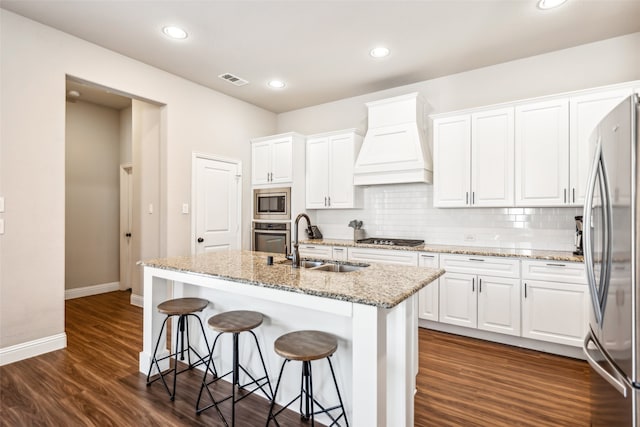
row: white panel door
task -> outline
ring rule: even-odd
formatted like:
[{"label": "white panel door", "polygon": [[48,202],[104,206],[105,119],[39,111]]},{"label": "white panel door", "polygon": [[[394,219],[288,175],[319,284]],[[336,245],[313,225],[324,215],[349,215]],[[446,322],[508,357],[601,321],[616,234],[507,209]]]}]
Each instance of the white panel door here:
[{"label": "white panel door", "polygon": [[240,167],[238,163],[195,157],[194,197],[193,206],[195,233],[195,254],[230,249],[241,249],[240,216],[241,186],[240,175]]},{"label": "white panel door", "polygon": [[353,172],[355,160],[353,133],[352,135],[338,136],[331,137],[330,141],[329,182],[329,206],[332,208],[353,208],[354,200]]},{"label": "white panel door", "polygon": [[535,339],[574,346],[581,346],[584,339],[588,322],[586,308],[588,293],[587,285],[583,285],[541,281],[525,280],[523,284],[522,313],[522,336]]},{"label": "white panel door", "polygon": [[470,115],[464,115],[434,120],[434,207],[464,207],[470,204],[471,134]]},{"label": "white panel door", "polygon": [[564,206],[568,203],[569,189],[569,135],[568,98],[559,100],[547,101],[519,106],[515,110],[515,164],[516,206]]},{"label": "white panel door", "polygon": [[[439,279],[437,279],[428,285],[419,292],[419,318],[434,321],[439,321]],[[439,262],[439,255],[431,253],[420,253],[418,257],[418,265],[421,267],[438,268]]]},{"label": "white panel door", "polygon": [[514,108],[505,108],[497,110],[486,111],[472,114],[471,119],[471,134],[472,138],[471,147],[471,205],[481,207],[504,207],[513,206],[514,202]]},{"label": "white panel door", "polygon": [[325,137],[324,138],[312,139],[307,140],[306,145],[306,209],[322,209],[327,208],[327,198],[329,194],[329,139]]},{"label": "white panel door", "polygon": [[520,293],[520,280],[513,278],[500,278],[488,276],[478,276],[478,329],[519,336],[521,332],[520,324],[521,314],[520,306],[521,302]]},{"label": "white panel door", "polygon": [[291,182],[293,178],[292,156],[293,144],[291,136],[283,139],[277,140],[271,142],[271,183],[282,183]]},{"label": "white panel door", "polygon": [[583,205],[585,196],[588,174],[592,164],[595,146],[589,143],[589,139],[599,121],[620,102],[626,97],[632,94],[631,88],[620,90],[603,92],[570,98],[570,169],[571,203],[577,205]]},{"label": "white panel door", "polygon": [[447,273],[440,277],[439,290],[439,318],[440,322],[461,326],[475,328],[477,324],[476,276],[456,273]]},{"label": "white panel door", "polygon": [[268,142],[252,143],[252,185],[269,184],[271,177],[271,144]]}]

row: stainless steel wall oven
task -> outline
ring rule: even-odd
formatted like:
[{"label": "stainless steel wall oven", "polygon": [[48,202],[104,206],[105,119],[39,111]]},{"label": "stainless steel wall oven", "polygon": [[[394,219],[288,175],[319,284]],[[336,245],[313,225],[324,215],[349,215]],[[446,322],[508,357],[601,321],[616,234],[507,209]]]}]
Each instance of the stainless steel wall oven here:
[{"label": "stainless steel wall oven", "polygon": [[289,246],[290,246],[290,222],[284,222],[275,223],[267,222],[260,222],[254,221],[252,224],[252,251],[272,252],[286,254]]}]

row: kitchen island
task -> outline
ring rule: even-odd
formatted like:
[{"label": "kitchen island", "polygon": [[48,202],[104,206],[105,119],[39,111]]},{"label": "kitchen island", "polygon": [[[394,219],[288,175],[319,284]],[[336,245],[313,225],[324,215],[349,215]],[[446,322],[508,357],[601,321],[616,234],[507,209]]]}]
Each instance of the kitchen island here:
[{"label": "kitchen island", "polygon": [[[278,336],[294,330],[313,329],[331,333],[338,338],[339,347],[333,359],[350,424],[354,426],[413,426],[413,399],[418,363],[417,322],[417,292],[439,277],[445,271],[435,269],[374,264],[355,271],[339,273],[302,268],[294,269],[282,255],[245,251],[229,251],[190,256],[144,261],[144,305],[143,350],[140,354],[140,371],[146,374],[150,364],[154,343],[164,317],[156,311],[156,306],[165,299],[189,296],[207,298],[211,303],[202,316],[203,320],[215,313],[240,309],[257,310],[265,315],[265,322],[257,331],[273,383],[282,359],[273,353],[273,343]],[[333,402],[335,397],[328,370],[321,362],[314,365],[314,391],[320,401]],[[278,394],[279,403],[283,403],[298,393],[300,372],[291,368]],[[230,343],[223,341],[221,352],[214,355],[215,365],[225,371],[230,365]],[[249,358],[251,346],[241,344],[241,356],[252,370],[254,366]],[[274,257],[273,265],[266,265],[269,254]],[[200,337],[198,345],[204,350],[204,340]]]}]

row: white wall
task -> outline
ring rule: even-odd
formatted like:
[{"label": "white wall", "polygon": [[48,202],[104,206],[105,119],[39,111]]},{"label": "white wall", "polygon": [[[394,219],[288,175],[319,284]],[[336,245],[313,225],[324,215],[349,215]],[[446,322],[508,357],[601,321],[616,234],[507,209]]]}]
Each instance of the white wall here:
[{"label": "white wall", "polygon": [[[278,115],[278,132],[296,131],[307,134],[357,127],[364,135],[367,125],[366,102],[418,91],[427,102],[427,115],[541,96],[640,79],[640,33],[633,34],[448,76],[285,113]],[[352,230],[346,226],[349,221],[356,218],[364,221],[364,226],[369,236],[419,238],[434,243],[568,250],[573,245],[574,216],[580,213],[576,208],[513,209],[433,209],[433,186],[419,185],[376,186],[365,189],[364,209],[341,211],[317,211],[314,218],[327,238],[352,238]]]},{"label": "white wall", "polygon": [[80,101],[66,103],[66,186],[65,289],[69,289],[118,282],[119,278],[119,196],[120,114],[117,110]]},{"label": "white wall", "polygon": [[[4,10],[0,8],[0,38],[2,42],[2,54],[0,58],[1,127],[0,166],[0,194],[6,199],[5,234],[0,237],[2,248],[0,256],[0,349],[62,334],[64,329],[65,119],[65,78],[70,75],[165,105],[161,111],[163,150],[161,154],[166,177],[161,184],[165,220],[161,225],[167,255],[189,254],[190,250],[190,216],[181,214],[182,202],[190,202],[191,152],[198,151],[242,160],[244,180],[243,196],[247,207],[250,195],[250,138],[272,134],[276,131],[276,114],[203,87]],[[245,208],[243,246],[249,247],[250,212]]]}]

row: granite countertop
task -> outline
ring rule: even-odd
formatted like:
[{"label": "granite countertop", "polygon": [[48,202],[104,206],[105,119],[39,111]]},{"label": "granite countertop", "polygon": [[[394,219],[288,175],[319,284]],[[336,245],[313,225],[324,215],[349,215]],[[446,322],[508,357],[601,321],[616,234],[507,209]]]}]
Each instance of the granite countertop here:
[{"label": "granite countertop", "polygon": [[[277,289],[385,308],[392,308],[435,280],[445,272],[441,269],[377,264],[372,264],[361,270],[343,273],[316,271],[304,268],[294,269],[282,254],[236,250],[225,252],[213,252],[200,255],[148,260],[139,263],[144,266],[191,273],[204,276],[216,277],[234,282]],[[270,255],[274,257],[274,265],[267,265],[266,259]]]},{"label": "granite countertop", "polygon": [[317,240],[303,240],[301,244],[351,247],[396,250],[430,252],[483,256],[509,257],[570,262],[583,262],[583,256],[579,255],[575,255],[571,252],[565,251],[502,248],[463,246],[426,244],[414,247],[392,246],[387,246],[355,243],[351,240],[345,239],[321,239]]}]

